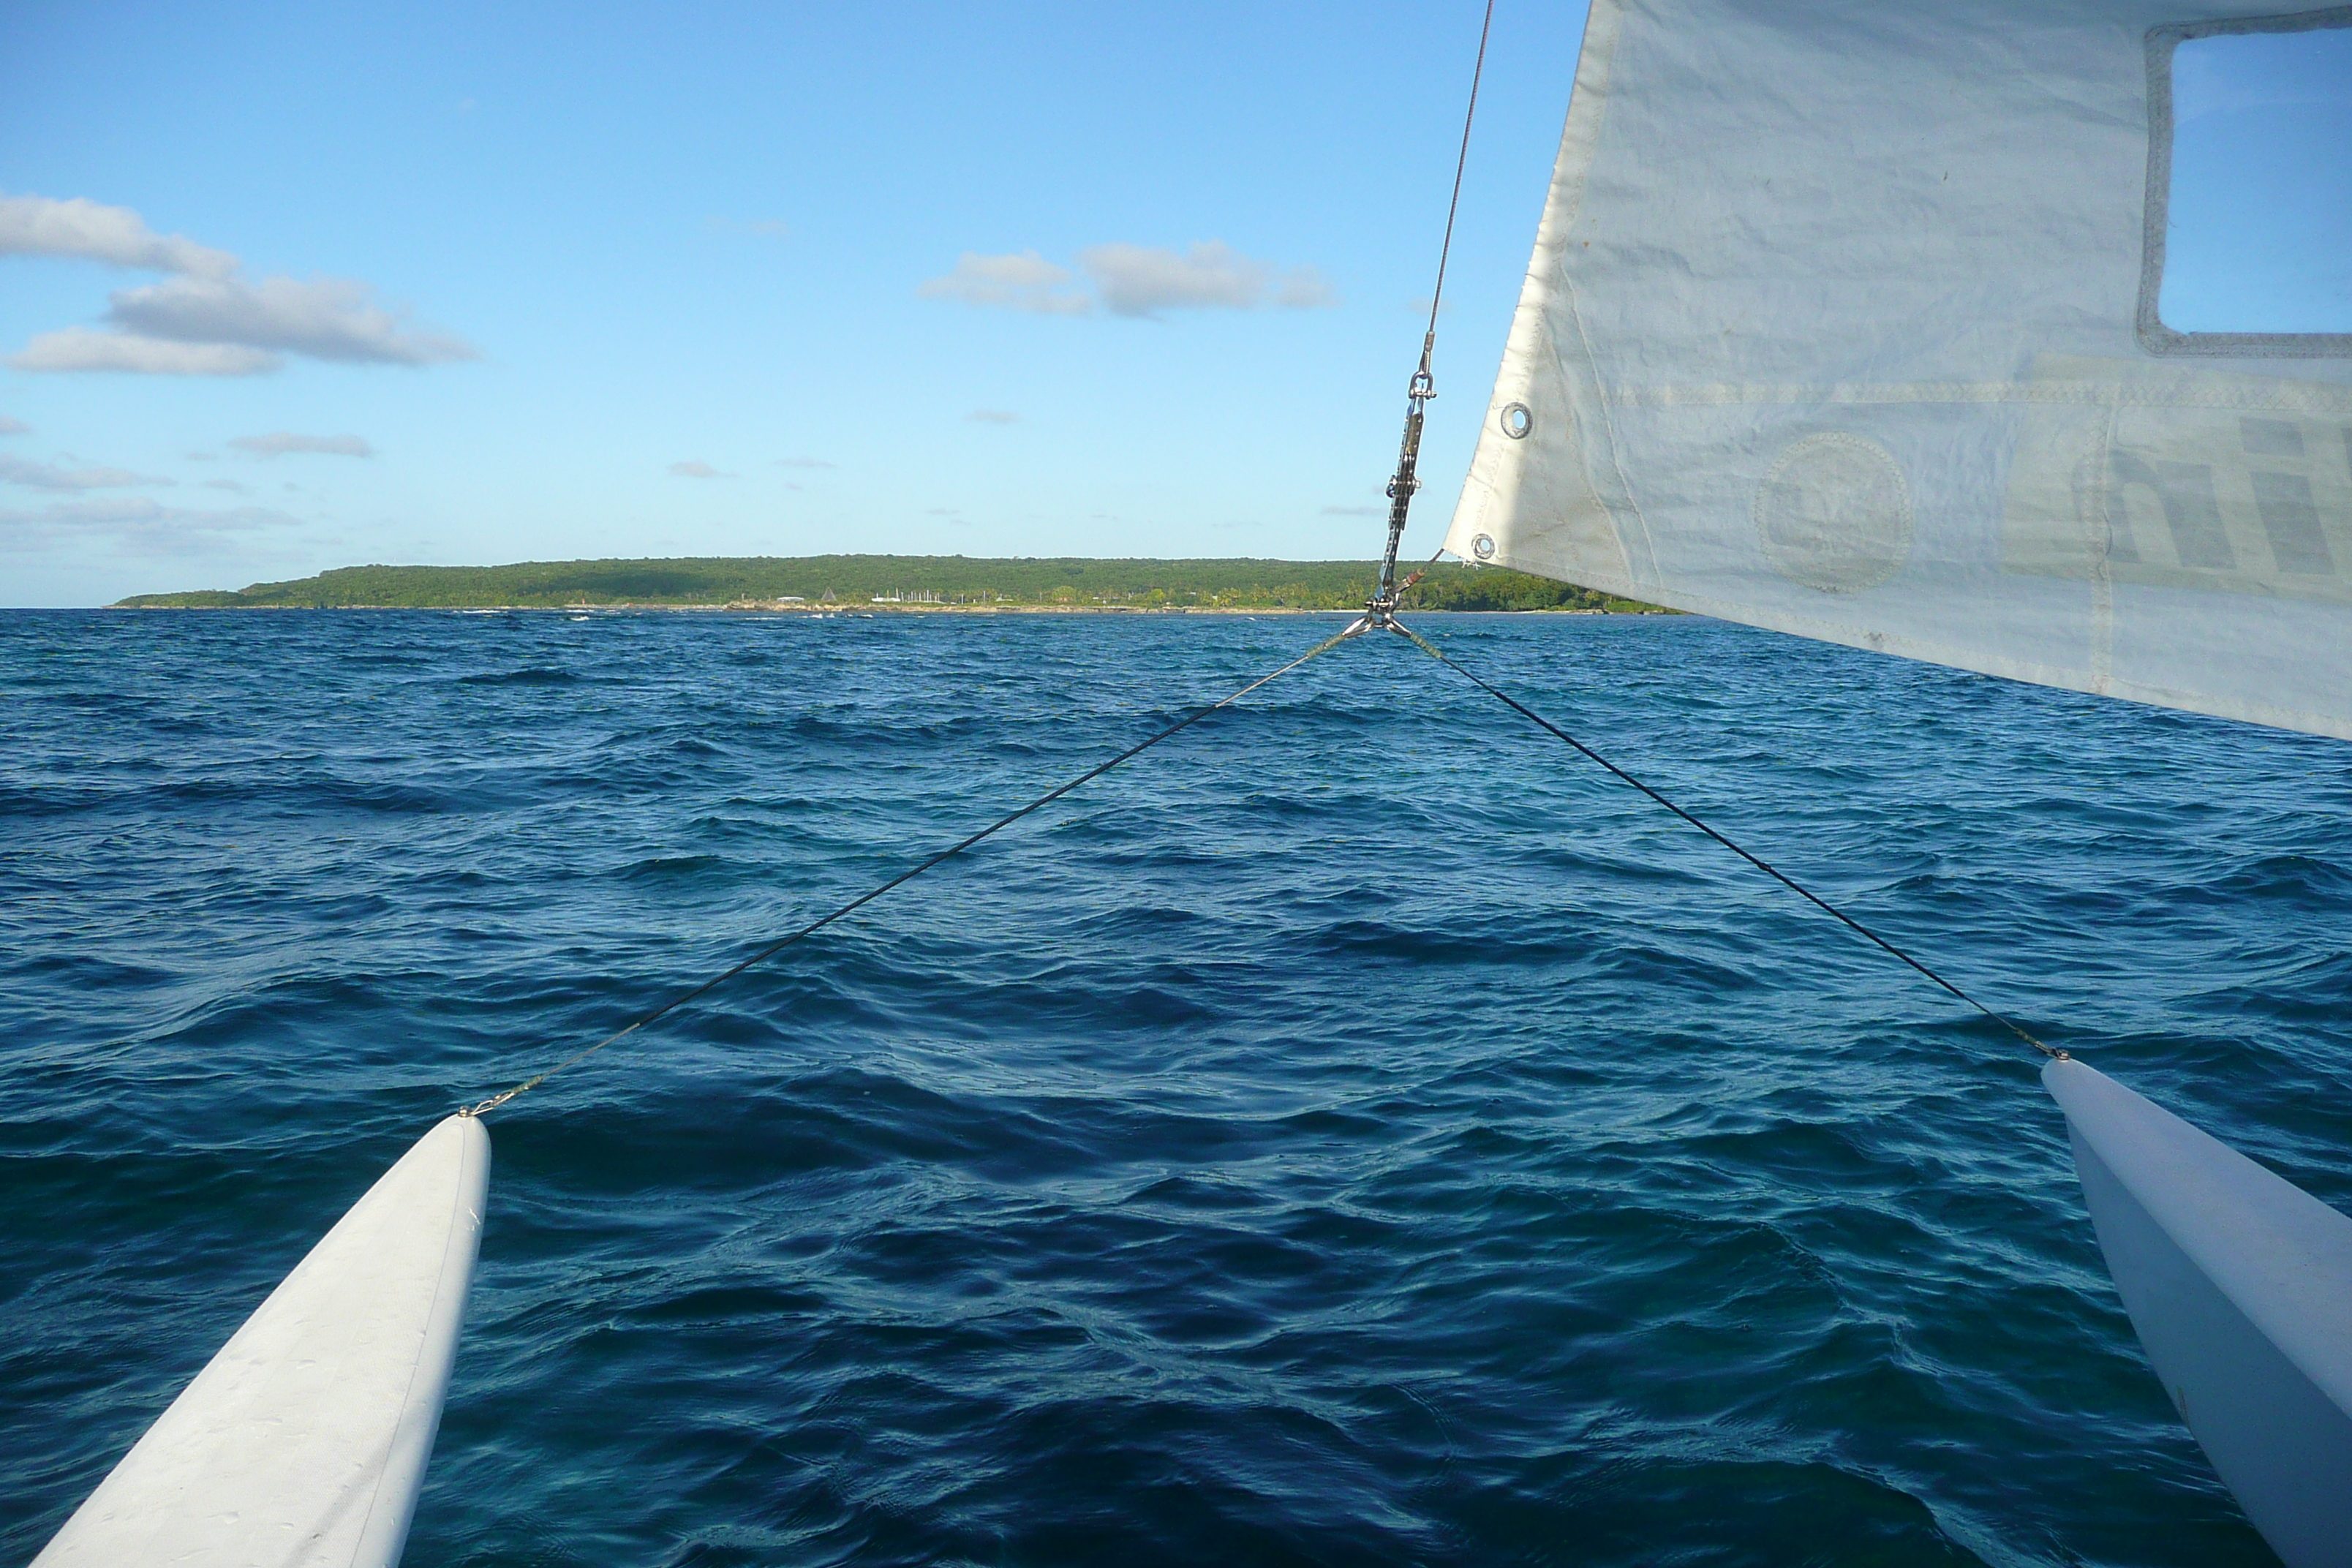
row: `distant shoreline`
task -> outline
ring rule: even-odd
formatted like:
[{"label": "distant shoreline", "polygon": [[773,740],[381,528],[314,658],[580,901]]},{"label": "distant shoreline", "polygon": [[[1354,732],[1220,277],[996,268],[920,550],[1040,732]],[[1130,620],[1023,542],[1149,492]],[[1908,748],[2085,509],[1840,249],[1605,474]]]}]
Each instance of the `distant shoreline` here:
[{"label": "distant shoreline", "polygon": [[[128,596],[109,608],[280,608],[496,610],[665,610],[782,614],[1291,614],[1360,610],[1377,587],[1378,563],[1365,561],[1307,562],[1259,559],[1123,559],[829,555],[801,557],[702,557],[522,563],[488,567],[370,565],[331,570],[308,578],[223,589]],[[1435,563],[1412,571],[1401,604],[1418,610],[1659,613],[1657,607],[1501,567]]]},{"label": "distant shoreline", "polygon": [[[1198,616],[1342,616],[1362,608],[1267,605],[1198,606],[1146,606],[1107,605],[908,605],[845,603],[831,605],[740,603],[604,603],[569,605],[533,604],[443,605],[345,604],[328,605],[277,604],[187,605],[125,601],[98,608],[138,612],[194,611],[208,613],[348,611],[373,613],[425,611],[453,615],[525,613],[571,616],[652,612],[812,616],[817,618],[896,615],[963,616],[1086,615]],[[1523,614],[1583,616],[1675,614],[1653,607],[1611,609],[1580,606],[1545,606],[1527,609],[1416,609],[1419,614]]]}]

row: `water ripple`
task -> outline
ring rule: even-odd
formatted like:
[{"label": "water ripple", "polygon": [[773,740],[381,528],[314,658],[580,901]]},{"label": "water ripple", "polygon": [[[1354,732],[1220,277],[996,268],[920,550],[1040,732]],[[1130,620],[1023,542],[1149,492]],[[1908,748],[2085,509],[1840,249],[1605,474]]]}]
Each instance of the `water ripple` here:
[{"label": "water ripple", "polygon": [[[409,1563],[2245,1563],[2268,1560],[2148,1374],[2095,1248],[2056,1114],[2010,1039],[1398,645],[1352,644],[504,1111],[474,1306]],[[5,1172],[0,1559],[25,1560],[314,1237],[438,1114],[526,1072],[1325,635],[1311,618],[46,614],[0,616],[10,743],[0,762],[0,1154]],[[2352,993],[2352,749],[1676,619],[1429,616],[1431,635],[1988,997],[2340,1205],[2352,1205],[2346,997]]]}]

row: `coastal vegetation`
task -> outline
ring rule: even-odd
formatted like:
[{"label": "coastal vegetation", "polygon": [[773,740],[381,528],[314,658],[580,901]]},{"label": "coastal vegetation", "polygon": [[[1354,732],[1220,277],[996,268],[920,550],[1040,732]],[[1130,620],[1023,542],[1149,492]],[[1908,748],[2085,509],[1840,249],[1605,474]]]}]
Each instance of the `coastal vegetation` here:
[{"label": "coastal vegetation", "polygon": [[[1375,586],[1377,566],[1361,561],[1181,560],[862,555],[689,558],[527,563],[488,567],[366,565],[237,589],[136,595],[117,607],[276,608],[700,607],[848,607],[927,610],[1119,609],[1123,610],[1343,609],[1361,606]],[[1567,610],[1640,612],[1655,608],[1587,589],[1493,567],[1445,563],[1433,567],[1405,598],[1409,606],[1435,610]]]}]

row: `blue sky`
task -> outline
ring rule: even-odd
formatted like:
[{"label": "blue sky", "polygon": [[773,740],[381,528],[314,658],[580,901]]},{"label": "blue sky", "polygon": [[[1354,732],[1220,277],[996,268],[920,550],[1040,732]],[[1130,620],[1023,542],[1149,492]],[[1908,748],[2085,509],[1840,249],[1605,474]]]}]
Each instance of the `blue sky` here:
[{"label": "blue sky", "polygon": [[2160,315],[2178,331],[2352,333],[2352,26],[2298,32],[2215,36],[2185,43],[2175,52],[2173,184]]},{"label": "blue sky", "polygon": [[[26,5],[0,19],[0,193],[130,208],[152,234],[193,241],[178,273],[61,256],[0,256],[0,352],[88,357],[116,291],[136,290],[131,314],[258,307],[201,271],[283,280],[277,315],[318,319],[343,362],[279,352],[282,369],[238,375],[0,370],[0,457],[56,472],[170,479],[154,487],[0,488],[0,510],[81,509],[0,558],[0,603],[95,603],[136,591],[279,578],[349,563],[843,551],[1337,557],[1377,552],[1380,504],[1427,296],[1480,16],[1475,4],[566,7]],[[1581,32],[1582,6],[1505,5],[1498,17],[1443,331],[1430,466],[1456,476],[1465,464],[1542,202]],[[956,298],[960,258],[1031,253],[1071,279],[992,307]],[[233,446],[282,435],[361,438],[372,457]],[[115,522],[142,500],[161,516]]]},{"label": "blue sky", "polygon": [[[1399,5],[88,5],[18,0],[0,10],[0,202],[1,357],[0,604],[90,604],[149,589],[244,584],[346,563],[842,551],[1326,557],[1370,555],[1427,291],[1480,14],[1477,0]],[[1542,201],[1582,28],[1582,5],[1502,0],[1458,231],[1413,548],[1432,549],[1475,434]],[[2294,62],[2218,66],[2201,121],[2221,151],[2182,160],[2244,199],[2180,211],[2207,233],[2246,234],[2242,141],[2322,147],[2342,123],[2352,75],[2305,51]],[[2349,298],[2340,247],[2307,243],[2267,288],[2288,312]],[[2205,300],[2234,300],[2228,268],[2278,247],[2234,243],[2200,275]],[[2314,232],[2340,237],[2346,210],[2327,176]],[[2264,71],[2300,70],[2294,103],[2267,103]]]}]

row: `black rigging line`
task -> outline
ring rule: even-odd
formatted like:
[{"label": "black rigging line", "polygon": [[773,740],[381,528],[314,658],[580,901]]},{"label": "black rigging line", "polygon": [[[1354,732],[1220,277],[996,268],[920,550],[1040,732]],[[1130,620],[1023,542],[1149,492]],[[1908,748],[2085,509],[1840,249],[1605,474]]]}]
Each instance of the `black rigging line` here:
[{"label": "black rigging line", "polygon": [[1219,700],[1200,709],[1023,805],[903,872],[758,950],[737,963],[635,1019],[625,1026],[509,1089],[463,1110],[460,1114],[480,1116],[497,1109],[562,1071],[643,1028],[888,892],[967,850],[1006,827],[1312,660],[1363,629],[1360,621]]},{"label": "black rigging line", "polygon": [[1559,726],[1492,684],[1398,622],[1386,623],[1428,655],[1486,692],[1802,898],[1961,1002],[2002,1026],[2043,1055],[2058,1059],[2068,1059],[2067,1053],[2044,1043],[2011,1018],[1982,1003],[1917,958],[1854,919],[1620,766]]}]

